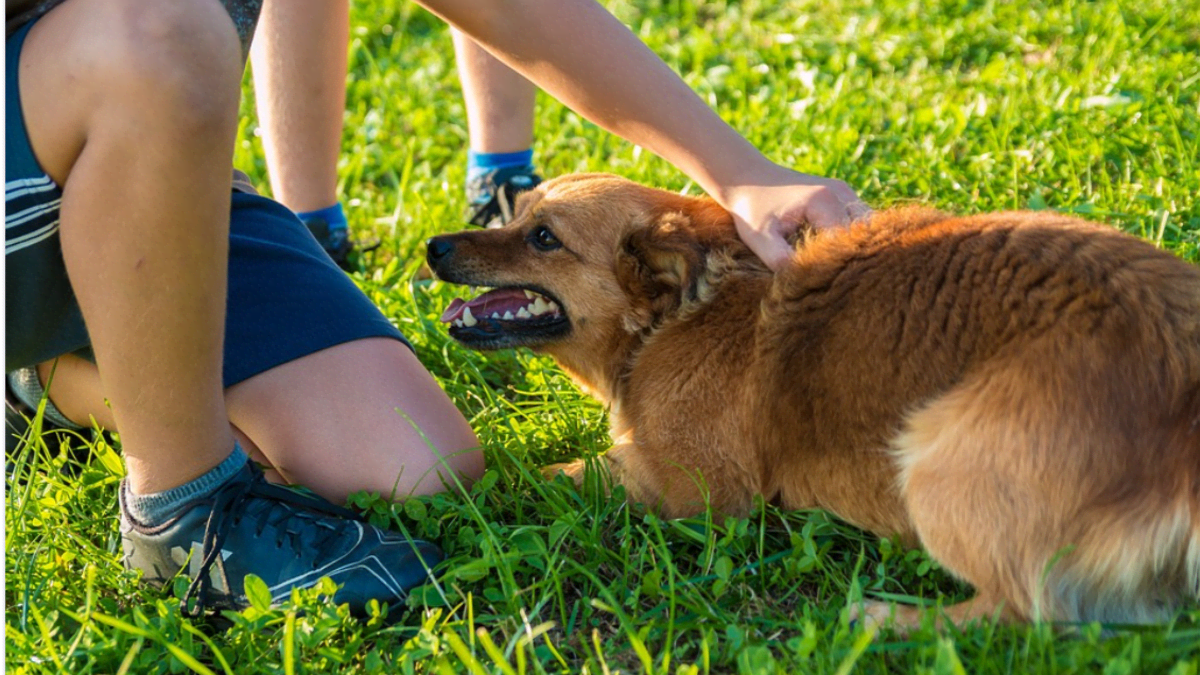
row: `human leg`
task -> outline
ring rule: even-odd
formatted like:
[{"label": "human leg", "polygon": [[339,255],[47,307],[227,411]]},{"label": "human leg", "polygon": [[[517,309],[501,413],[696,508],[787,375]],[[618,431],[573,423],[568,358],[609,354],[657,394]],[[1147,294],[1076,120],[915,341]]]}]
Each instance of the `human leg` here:
[{"label": "human leg", "polygon": [[452,29],[457,65],[467,111],[471,150],[482,153],[511,153],[530,149],[533,139],[533,120],[536,92],[536,86],[498,60],[460,31]]},{"label": "human leg", "polygon": [[[224,376],[228,412],[239,439],[250,454],[278,472],[280,480],[299,483],[338,503],[355,490],[370,490],[396,499],[439,491],[456,477],[469,481],[483,472],[476,440],[465,420],[400,338],[400,334],[349,279],[332,265],[288,210],[258,195],[240,194],[233,197]],[[93,416],[103,424],[108,423],[102,385],[93,365],[76,357],[59,358],[49,396],[70,419],[85,423]],[[42,368],[44,378],[50,371],[49,363]]]},{"label": "human leg", "polygon": [[349,19],[349,0],[267,0],[264,5],[251,54],[259,117],[264,132],[263,142],[273,193],[279,201],[294,210],[333,259],[344,269],[352,269],[350,254],[356,246],[349,238],[348,224],[337,195],[337,162],[342,140]]},{"label": "human leg", "polygon": [[452,29],[456,58],[468,119],[470,141],[467,182],[468,203],[468,220],[477,225],[499,226],[509,219],[512,203],[518,193],[535,186],[540,180],[532,165],[532,145],[536,89],[533,84],[501,62],[456,29]]},{"label": "human leg", "polygon": [[[205,0],[71,0],[34,24],[26,44],[24,30],[8,40],[8,107],[24,111],[30,128],[8,116],[7,134],[50,175],[43,182],[61,195],[29,209],[54,221],[18,241],[6,227],[6,261],[12,262],[38,242],[53,242],[61,278],[69,278],[97,358],[96,379],[110,404],[113,425],[120,428],[129,472],[121,490],[121,527],[126,566],[143,571],[150,582],[163,583],[194,553],[193,587],[214,606],[245,607],[242,579],[251,572],[267,580],[276,599],[325,575],[344,585],[337,597],[360,612],[369,598],[398,601],[438,558],[437,548],[377,529],[262,481],[236,449],[224,402],[222,362],[231,161],[240,55],[230,21],[219,4]],[[40,343],[40,327],[55,335],[60,325],[5,313],[9,336],[26,345]],[[30,184],[7,185],[6,204],[29,194]],[[40,359],[20,357],[6,345],[6,366],[23,366]],[[45,297],[34,284],[22,286],[38,305]],[[224,31],[231,35],[232,57],[226,59]],[[274,553],[258,545],[274,541]]]},{"label": "human leg", "polygon": [[377,337],[338,345],[277,367],[232,387],[227,395],[231,418],[288,482],[303,484],[336,503],[354,491],[368,490],[393,499],[440,492],[459,479],[468,483],[483,474],[483,463],[476,438],[457,409],[408,348],[398,341]]},{"label": "human leg", "polygon": [[341,146],[347,66],[349,0],[266,0],[251,49],[251,60],[260,122],[264,130],[263,143],[273,192],[277,200],[297,212],[320,210],[337,202],[337,163]]},{"label": "human leg", "polygon": [[42,166],[62,189],[60,216],[63,257],[96,353],[105,392],[122,435],[131,488],[137,492],[159,492],[198,477],[228,455],[234,443],[223,401],[220,377],[228,214],[227,201],[240,66],[240,46],[231,22],[217,2],[119,3],[73,0],[51,12],[31,29],[20,59],[20,89],[31,145]]},{"label": "human leg", "polygon": [[[253,459],[266,465],[270,480],[306,486],[328,500],[341,504],[349,494],[363,489],[396,499],[438,492],[457,481],[469,482],[482,475],[483,465],[477,441],[461,414],[403,342],[384,338],[368,338],[338,345],[281,365],[232,386],[227,392],[227,406],[237,439]],[[94,364],[72,355],[38,369],[47,375],[53,366],[52,400],[67,417],[79,425],[94,420],[103,428],[119,432],[104,399],[99,376]]]}]

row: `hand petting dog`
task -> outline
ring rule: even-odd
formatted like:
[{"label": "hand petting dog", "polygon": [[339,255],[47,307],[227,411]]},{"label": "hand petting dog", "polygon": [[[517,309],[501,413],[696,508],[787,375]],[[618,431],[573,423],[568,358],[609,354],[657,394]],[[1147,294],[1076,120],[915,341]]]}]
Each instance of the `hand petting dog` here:
[{"label": "hand petting dog", "polygon": [[780,270],[795,252],[791,242],[801,228],[824,229],[841,227],[870,216],[871,209],[859,199],[852,188],[842,181],[799,173],[774,164],[767,168],[770,174],[760,179],[741,183],[715,199],[732,214],[739,235],[749,248],[773,270]]}]

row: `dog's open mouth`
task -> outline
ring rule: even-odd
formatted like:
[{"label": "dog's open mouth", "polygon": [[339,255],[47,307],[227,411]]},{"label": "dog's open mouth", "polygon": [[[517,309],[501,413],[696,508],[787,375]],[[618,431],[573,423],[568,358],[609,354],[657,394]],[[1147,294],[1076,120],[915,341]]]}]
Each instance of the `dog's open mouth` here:
[{"label": "dog's open mouth", "polygon": [[481,349],[494,349],[519,346],[533,346],[563,335],[570,331],[570,323],[560,302],[547,294],[532,289],[515,287],[504,287],[491,290],[468,301],[457,298],[449,305],[441,317],[442,322],[448,324],[451,337],[471,347]]}]

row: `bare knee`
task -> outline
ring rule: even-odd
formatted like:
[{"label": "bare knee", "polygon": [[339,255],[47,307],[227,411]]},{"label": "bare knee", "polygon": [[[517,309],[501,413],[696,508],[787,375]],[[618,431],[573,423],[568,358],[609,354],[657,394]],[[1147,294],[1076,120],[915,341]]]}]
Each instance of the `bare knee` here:
[{"label": "bare knee", "polygon": [[128,92],[144,102],[161,107],[174,123],[201,130],[214,126],[224,126],[230,117],[236,118],[242,68],[240,44],[232,22],[221,5],[214,0],[179,0],[151,2],[124,0],[117,4],[118,25],[113,33],[116,42],[104,67],[117,90]]},{"label": "bare knee", "polygon": [[484,467],[477,439],[460,412],[406,346],[383,337],[345,343],[281,365],[230,388],[225,396],[232,421],[252,439],[288,480],[304,484],[326,497],[337,500],[362,489],[396,499],[434,493],[467,485],[482,474]]},{"label": "bare knee", "polygon": [[149,143],[207,152],[231,141],[236,128],[242,66],[239,40],[230,18],[217,0],[77,0],[58,6],[32,28],[21,54],[20,94],[30,141],[41,165],[58,184],[64,186],[82,149],[104,134],[118,146]]},{"label": "bare knee", "polygon": [[[69,38],[66,49],[55,66],[63,70],[61,84],[84,90],[94,114],[115,107],[149,115],[168,123],[201,130],[236,119],[242,67],[240,43],[231,19],[217,0],[87,0],[65,4],[44,21],[57,38]],[[61,50],[64,41],[47,39]]]}]

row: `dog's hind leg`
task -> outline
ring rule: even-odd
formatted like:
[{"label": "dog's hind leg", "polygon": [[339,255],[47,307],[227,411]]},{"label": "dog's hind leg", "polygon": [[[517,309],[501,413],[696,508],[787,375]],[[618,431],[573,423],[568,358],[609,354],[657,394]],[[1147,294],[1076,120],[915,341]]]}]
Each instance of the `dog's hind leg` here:
[{"label": "dog's hind leg", "polygon": [[[1150,403],[1121,413],[1104,398],[1112,393],[1073,370],[1072,385],[1056,385],[1045,359],[1037,366],[1021,368],[1013,364],[969,380],[909,416],[906,428],[894,441],[902,497],[921,543],[944,568],[976,587],[979,601],[946,609],[947,617],[957,622],[999,611],[1002,618],[1052,621],[1153,622],[1168,617],[1187,590],[1191,516],[1184,499],[1187,468],[1174,471],[1147,458],[1172,456],[1170,415],[1156,416],[1151,394],[1140,394]],[[1127,391],[1138,386],[1130,377],[1120,381]]]},{"label": "dog's hind leg", "polygon": [[[902,636],[919,627],[927,610],[917,606],[875,601],[865,601],[861,608],[855,607],[851,609],[850,617],[851,621],[861,621],[866,625],[872,625],[882,628],[891,628]],[[935,618],[935,626],[940,630],[946,621],[957,626],[962,626],[978,620],[1010,620],[1016,617],[1006,611],[1003,601],[980,594],[971,599],[943,608],[941,616]]]},{"label": "dog's hind leg", "polygon": [[[1082,503],[1088,451],[1097,440],[1092,419],[1073,417],[1060,400],[1047,397],[1013,367],[969,380],[909,416],[904,430],[893,442],[902,497],[921,543],[946,570],[973,585],[977,593],[975,599],[944,609],[945,618],[957,623],[993,616],[1006,620],[1066,618],[1062,607],[1056,606],[1054,588],[1074,578],[1068,562],[1073,544],[1068,533]],[[896,618],[911,625],[916,614],[901,611]]]}]

